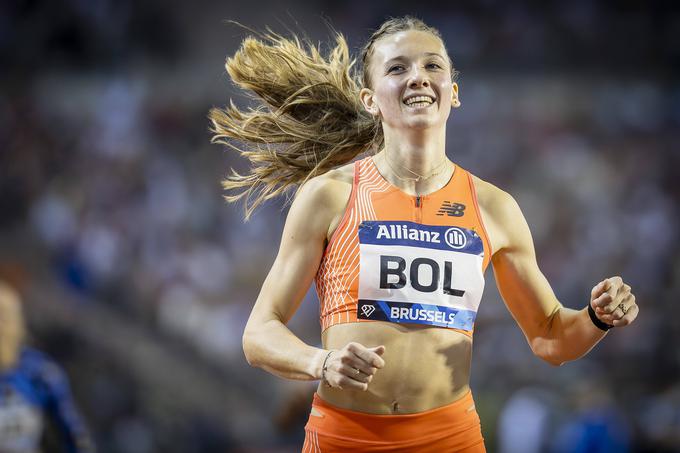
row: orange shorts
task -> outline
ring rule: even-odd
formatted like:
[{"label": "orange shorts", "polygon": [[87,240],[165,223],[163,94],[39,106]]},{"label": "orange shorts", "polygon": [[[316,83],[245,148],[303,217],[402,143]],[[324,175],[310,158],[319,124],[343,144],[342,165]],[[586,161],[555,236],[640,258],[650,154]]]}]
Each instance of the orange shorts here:
[{"label": "orange shorts", "polygon": [[317,415],[311,414],[305,428],[305,440],[301,453],[362,452],[441,453],[446,452],[482,453],[486,452],[481,432],[480,419],[475,409],[471,391],[464,396],[448,405],[413,414],[393,415],[377,415],[347,410],[333,406],[323,400],[315,392],[312,407]]}]

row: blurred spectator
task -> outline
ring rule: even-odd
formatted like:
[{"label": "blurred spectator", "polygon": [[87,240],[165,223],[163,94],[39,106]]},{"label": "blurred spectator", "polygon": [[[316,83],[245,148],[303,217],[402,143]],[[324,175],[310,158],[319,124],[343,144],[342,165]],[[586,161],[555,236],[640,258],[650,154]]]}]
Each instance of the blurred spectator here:
[{"label": "blurred spectator", "polygon": [[503,453],[541,453],[546,450],[552,426],[555,408],[554,398],[547,392],[539,388],[525,388],[519,390],[511,396],[499,414],[498,433],[498,452]]},{"label": "blurred spectator", "polygon": [[72,399],[67,377],[58,365],[42,353],[24,345],[25,327],[21,310],[19,295],[0,280],[0,452],[5,453],[34,453],[40,450],[40,443],[46,423],[54,422],[61,434],[62,452],[77,453],[94,451],[89,435]]},{"label": "blurred spectator", "polygon": [[553,438],[553,444],[552,451],[556,453],[626,453],[632,450],[632,434],[631,427],[623,412],[613,401],[611,391],[601,377],[592,376],[592,380],[585,381],[574,387],[574,395],[570,398],[574,411],[558,429]]},{"label": "blurred spectator", "polygon": [[649,451],[660,452],[676,452],[680,451],[680,383],[675,383],[670,389],[651,396],[644,401],[642,405],[642,409],[639,415],[641,428],[645,439],[645,444],[649,447]]}]

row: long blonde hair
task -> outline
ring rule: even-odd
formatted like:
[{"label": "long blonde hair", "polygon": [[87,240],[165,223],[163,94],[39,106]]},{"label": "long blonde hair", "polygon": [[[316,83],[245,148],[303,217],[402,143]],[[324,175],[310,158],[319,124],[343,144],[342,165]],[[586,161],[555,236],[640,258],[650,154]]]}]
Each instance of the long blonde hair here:
[{"label": "long blonde hair", "polygon": [[232,102],[225,108],[212,108],[209,114],[213,133],[212,142],[223,144],[239,153],[250,161],[250,173],[240,174],[234,170],[222,182],[223,189],[236,192],[224,197],[230,203],[244,198],[246,221],[260,204],[293,188],[298,188],[310,178],[352,161],[360,153],[381,148],[384,141],[381,123],[363,108],[359,96],[361,86],[371,87],[369,64],[375,43],[383,37],[406,30],[417,30],[429,32],[441,39],[440,33],[420,20],[408,17],[388,19],[373,33],[360,53],[362,67],[356,68],[354,59],[350,58],[346,39],[340,34],[335,32],[335,46],[325,58],[319,48],[294,36],[290,39],[272,32],[247,37],[233,57],[227,59],[225,66],[232,81],[252,97],[258,105],[242,111]]}]

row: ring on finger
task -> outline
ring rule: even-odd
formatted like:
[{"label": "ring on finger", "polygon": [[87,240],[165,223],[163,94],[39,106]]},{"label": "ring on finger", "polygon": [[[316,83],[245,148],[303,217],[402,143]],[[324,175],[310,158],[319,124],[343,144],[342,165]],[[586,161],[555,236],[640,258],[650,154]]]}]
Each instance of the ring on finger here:
[{"label": "ring on finger", "polygon": [[624,316],[626,315],[629,308],[626,308],[625,304],[623,302],[619,304],[617,308],[619,308],[622,312]]},{"label": "ring on finger", "polygon": [[355,375],[361,374],[359,373],[361,372],[360,369],[354,369],[354,371]]}]

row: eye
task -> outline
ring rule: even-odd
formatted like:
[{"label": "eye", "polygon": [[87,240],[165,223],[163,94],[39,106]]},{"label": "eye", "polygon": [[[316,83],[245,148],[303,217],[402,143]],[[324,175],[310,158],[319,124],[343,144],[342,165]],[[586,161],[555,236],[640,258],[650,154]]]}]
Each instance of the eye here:
[{"label": "eye", "polygon": [[389,73],[395,71],[403,70],[405,68],[404,65],[398,64],[390,67],[389,68],[387,72]]},{"label": "eye", "polygon": [[442,69],[442,68],[439,64],[435,63],[429,63],[425,66],[428,68]]}]

